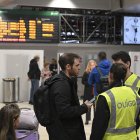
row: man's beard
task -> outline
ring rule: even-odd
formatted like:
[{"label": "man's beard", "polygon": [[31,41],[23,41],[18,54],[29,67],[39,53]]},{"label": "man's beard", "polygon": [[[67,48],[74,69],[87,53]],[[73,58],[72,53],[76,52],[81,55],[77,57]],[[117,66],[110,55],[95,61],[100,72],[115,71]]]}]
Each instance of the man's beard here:
[{"label": "man's beard", "polygon": [[76,77],[77,76],[73,69],[72,67],[69,73],[70,76],[72,77]]}]

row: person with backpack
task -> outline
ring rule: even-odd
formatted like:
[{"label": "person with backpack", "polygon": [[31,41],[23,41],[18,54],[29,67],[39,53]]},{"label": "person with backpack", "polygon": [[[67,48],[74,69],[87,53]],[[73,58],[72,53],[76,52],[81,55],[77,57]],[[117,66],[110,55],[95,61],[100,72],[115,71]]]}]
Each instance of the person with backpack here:
[{"label": "person with backpack", "polygon": [[111,62],[107,59],[106,54],[105,52],[99,52],[98,57],[99,62],[97,66],[97,67],[94,68],[91,72],[89,76],[88,81],[89,85],[94,85],[94,96],[97,97],[98,95],[99,94],[106,90],[107,88],[107,83],[106,83],[108,80],[108,76],[111,64]]},{"label": "person with backpack", "polygon": [[[69,53],[64,53],[59,59],[59,64],[62,70],[59,75],[57,74],[51,78],[53,82],[50,87],[49,92],[50,93],[47,99],[49,98],[49,103],[50,110],[46,110],[50,112],[50,123],[46,123],[46,128],[49,136],[49,140],[86,140],[86,138],[82,119],[81,115],[85,113],[90,109],[92,105],[89,101],[85,101],[82,105],[80,105],[77,93],[76,76],[77,78],[80,68],[80,58],[77,54]],[[46,107],[45,105],[44,110],[47,109],[47,105]],[[37,113],[37,108],[35,112]]]},{"label": "person with backpack", "polygon": [[140,107],[140,98],[137,93],[133,88],[125,86],[124,85],[126,75],[127,71],[126,67],[122,64],[118,63],[112,65],[110,70],[109,77],[109,90],[106,91],[100,94],[98,97],[96,105],[96,110],[95,115],[92,126],[91,137],[90,135],[90,140],[137,140],[137,136],[136,127],[139,121],[139,117],[138,114]]}]

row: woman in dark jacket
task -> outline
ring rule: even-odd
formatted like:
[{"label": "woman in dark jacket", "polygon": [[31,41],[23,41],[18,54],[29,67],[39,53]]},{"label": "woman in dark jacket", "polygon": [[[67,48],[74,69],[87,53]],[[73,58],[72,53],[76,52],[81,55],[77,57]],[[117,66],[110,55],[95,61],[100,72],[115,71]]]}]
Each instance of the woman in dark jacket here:
[{"label": "woman in dark jacket", "polygon": [[[86,68],[82,78],[82,83],[84,86],[84,94],[83,101],[85,102],[87,100],[91,100],[93,97],[93,86],[90,86],[88,83],[88,78],[91,71],[96,65],[96,62],[93,60],[89,60],[89,61]],[[90,121],[91,115],[91,110],[89,110],[86,114],[86,120],[85,124],[88,124],[89,119]]]}]

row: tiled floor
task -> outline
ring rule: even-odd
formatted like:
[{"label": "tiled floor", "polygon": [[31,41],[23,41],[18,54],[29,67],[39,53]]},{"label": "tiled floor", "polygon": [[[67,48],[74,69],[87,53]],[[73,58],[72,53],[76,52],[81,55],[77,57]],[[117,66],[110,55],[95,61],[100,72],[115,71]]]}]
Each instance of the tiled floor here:
[{"label": "tiled floor", "polygon": [[[39,130],[40,140],[49,140],[48,135],[44,126],[43,128],[40,124],[39,126]],[[87,140],[89,140],[91,130],[91,126],[92,122],[91,120],[88,125],[85,125],[85,130],[87,138]],[[18,103],[19,107],[22,108],[31,108],[32,110],[32,105],[31,105],[27,103]],[[4,106],[4,104],[2,103],[0,103],[0,108]],[[85,115],[81,116],[83,117],[83,121],[85,122]]]},{"label": "tiled floor", "polygon": [[[40,140],[49,140],[48,135],[45,128],[39,125],[39,130]],[[87,140],[89,140],[90,135],[91,131],[92,120],[91,120],[88,125],[84,125],[86,134]],[[32,105],[30,105],[27,103],[18,103],[19,107],[21,108],[25,107],[23,108],[31,108],[32,110]],[[85,121],[85,115],[82,116],[84,123]],[[0,108],[5,105],[1,103],[0,104]],[[93,111],[91,116],[92,116],[91,118],[93,119],[93,118]]]}]

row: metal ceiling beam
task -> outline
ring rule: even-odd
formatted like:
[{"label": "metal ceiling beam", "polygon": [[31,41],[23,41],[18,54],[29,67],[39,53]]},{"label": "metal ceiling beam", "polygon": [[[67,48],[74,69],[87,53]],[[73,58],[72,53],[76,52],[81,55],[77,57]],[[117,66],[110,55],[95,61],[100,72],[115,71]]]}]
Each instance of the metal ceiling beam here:
[{"label": "metal ceiling beam", "polygon": [[75,34],[81,42],[82,42],[81,38],[79,36],[75,31],[72,26],[71,26],[67,20],[64,16],[61,16],[65,22]]},{"label": "metal ceiling beam", "polygon": [[86,42],[90,39],[97,29],[101,26],[104,21],[104,20],[99,23],[99,24],[93,31],[86,40],[85,42]]},{"label": "metal ceiling beam", "polygon": [[0,7],[5,7],[15,3],[15,0],[0,0]]}]

